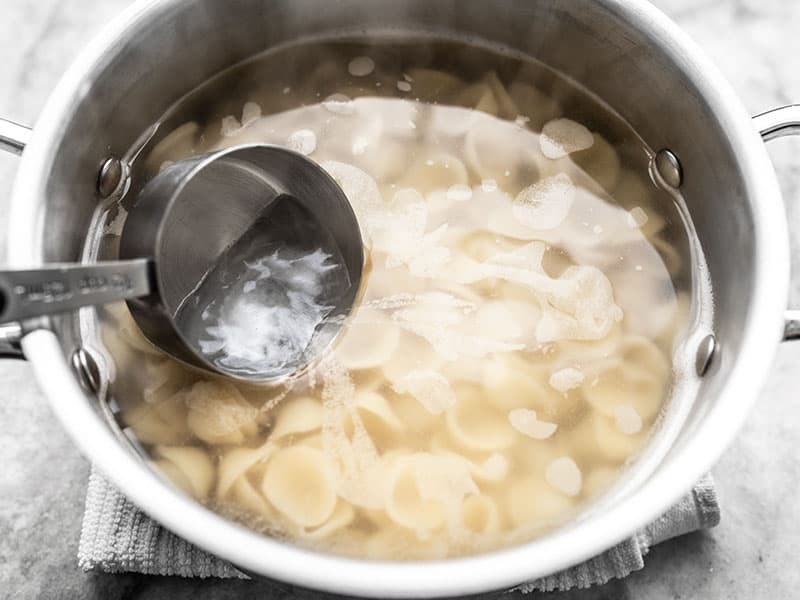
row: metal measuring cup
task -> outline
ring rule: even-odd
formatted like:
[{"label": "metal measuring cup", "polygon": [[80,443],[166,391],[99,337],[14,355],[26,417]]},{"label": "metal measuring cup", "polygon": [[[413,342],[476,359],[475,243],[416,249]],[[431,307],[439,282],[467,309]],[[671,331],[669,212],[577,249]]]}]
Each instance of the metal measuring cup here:
[{"label": "metal measuring cup", "polygon": [[[0,323],[21,322],[36,317],[72,311],[80,307],[126,300],[138,327],[153,344],[180,361],[205,370],[248,381],[271,382],[301,371],[334,339],[355,302],[361,283],[364,259],[361,231],[350,203],[337,183],[316,163],[296,152],[272,145],[240,146],[177,162],[163,170],[145,186],[127,218],[120,241],[120,261],[91,264],[57,264],[29,270],[0,271]],[[287,243],[310,247],[320,243],[333,245],[341,263],[327,301],[333,309],[315,334],[313,348],[292,362],[268,372],[246,374],[223,368],[211,361],[186,330],[185,320],[177,319],[185,301],[238,240],[260,233],[253,228],[269,229],[271,211],[287,201],[293,206],[291,214],[308,223],[316,221],[316,227],[284,227],[280,234]],[[325,239],[302,239],[319,235]]]}]

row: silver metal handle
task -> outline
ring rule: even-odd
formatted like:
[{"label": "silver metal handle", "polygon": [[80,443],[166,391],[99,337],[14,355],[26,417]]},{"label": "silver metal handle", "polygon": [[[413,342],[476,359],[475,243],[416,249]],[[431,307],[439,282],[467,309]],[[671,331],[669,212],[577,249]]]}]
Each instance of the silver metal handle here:
[{"label": "silver metal handle", "polygon": [[78,264],[49,265],[43,268],[28,270],[0,271],[0,323],[21,322],[31,318],[68,312],[81,307],[106,303],[149,295],[153,288],[152,261],[144,259],[99,263],[86,265]]},{"label": "silver metal handle", "polygon": [[0,149],[17,154],[21,154],[28,143],[32,134],[32,129],[4,119],[0,119]]},{"label": "silver metal handle", "polygon": [[[32,134],[32,129],[4,119],[0,119],[0,149],[17,154],[22,153]],[[22,327],[18,324],[0,325],[0,358],[7,358],[24,359],[24,355],[21,349],[20,343],[22,336]]]},{"label": "silver metal handle", "polygon": [[[800,135],[800,105],[787,105],[756,116],[754,120],[755,125],[765,142],[779,138],[794,135]],[[786,310],[785,317],[784,340],[800,340],[800,310]]]}]

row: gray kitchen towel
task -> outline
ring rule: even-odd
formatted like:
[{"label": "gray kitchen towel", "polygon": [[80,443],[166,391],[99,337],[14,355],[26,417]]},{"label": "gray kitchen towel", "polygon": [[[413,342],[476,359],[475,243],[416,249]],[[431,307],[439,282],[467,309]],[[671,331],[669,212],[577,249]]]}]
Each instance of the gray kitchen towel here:
[{"label": "gray kitchen towel", "polygon": [[[107,572],[135,572],[147,574],[205,578],[210,577],[241,578],[247,577],[228,563],[196,547],[157,524],[137,508],[94,468],[89,481],[78,555],[80,567],[86,570],[96,569]],[[644,557],[652,546],[668,539],[701,529],[711,528],[718,524],[721,515],[712,476],[706,475],[689,493],[667,512],[634,536],[592,559],[556,574],[522,584],[517,589],[523,592],[565,590],[603,584],[613,578],[622,578],[644,566]]]}]

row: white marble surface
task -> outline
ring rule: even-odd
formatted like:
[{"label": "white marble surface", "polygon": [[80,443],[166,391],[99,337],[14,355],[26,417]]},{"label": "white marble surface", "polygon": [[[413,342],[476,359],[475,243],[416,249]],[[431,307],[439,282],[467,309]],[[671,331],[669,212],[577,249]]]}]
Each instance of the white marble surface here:
[{"label": "white marble surface", "polygon": [[[723,504],[723,523],[712,532],[696,534],[659,546],[648,556],[645,570],[591,591],[537,596],[557,600],[712,598],[748,599],[800,597],[800,571],[795,567],[800,548],[800,460],[795,450],[800,434],[800,409],[797,405],[800,382],[800,343],[782,347],[763,395],[749,423],[715,469]],[[306,593],[291,588],[251,582],[194,581],[127,575],[84,574],[78,570],[75,559],[88,465],[62,431],[37,388],[27,363],[0,362],[0,598],[149,598],[241,597],[288,598],[308,597]],[[720,67],[753,114],[800,98],[800,2],[796,0],[654,0],[656,4],[686,29]],[[33,124],[50,90],[82,44],[131,0],[1,0],[0,9],[0,115]],[[771,150],[786,194],[793,230],[800,232],[798,197],[800,189],[800,142],[788,140],[773,143]],[[17,161],[11,156],[0,155],[0,231],[5,231],[6,204]],[[795,253],[793,302],[800,307],[800,253]]]}]

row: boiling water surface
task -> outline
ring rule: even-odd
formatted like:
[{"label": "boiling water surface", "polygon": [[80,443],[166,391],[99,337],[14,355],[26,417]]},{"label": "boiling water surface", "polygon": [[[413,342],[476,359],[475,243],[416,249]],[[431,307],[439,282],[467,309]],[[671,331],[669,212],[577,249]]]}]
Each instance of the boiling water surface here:
[{"label": "boiling water surface", "polygon": [[[194,92],[166,116],[134,166],[134,188],[171,161],[237,144],[263,142],[285,145],[318,161],[341,185],[357,213],[369,257],[360,304],[333,347],[312,370],[284,386],[257,388],[216,380],[170,361],[141,337],[123,306],[108,307],[102,315],[104,342],[116,371],[111,391],[120,406],[123,421],[145,449],[154,466],[201,503],[266,534],[330,552],[399,560],[463,555],[524,542],[563,523],[614,482],[652,437],[669,394],[688,379],[679,354],[699,311],[692,299],[693,253],[678,199],[659,189],[649,178],[651,153],[630,128],[587,93],[537,63],[452,42],[376,43],[319,43],[289,47],[260,56]],[[210,352],[233,368],[257,369],[285,344],[300,348],[329,309],[316,296],[330,265],[324,252],[291,257],[271,249],[230,282],[231,294],[204,298],[198,329]],[[111,210],[101,255],[113,256],[126,201]],[[272,343],[272,323],[293,319],[297,335]],[[261,282],[280,276],[285,307],[279,310]]]}]

